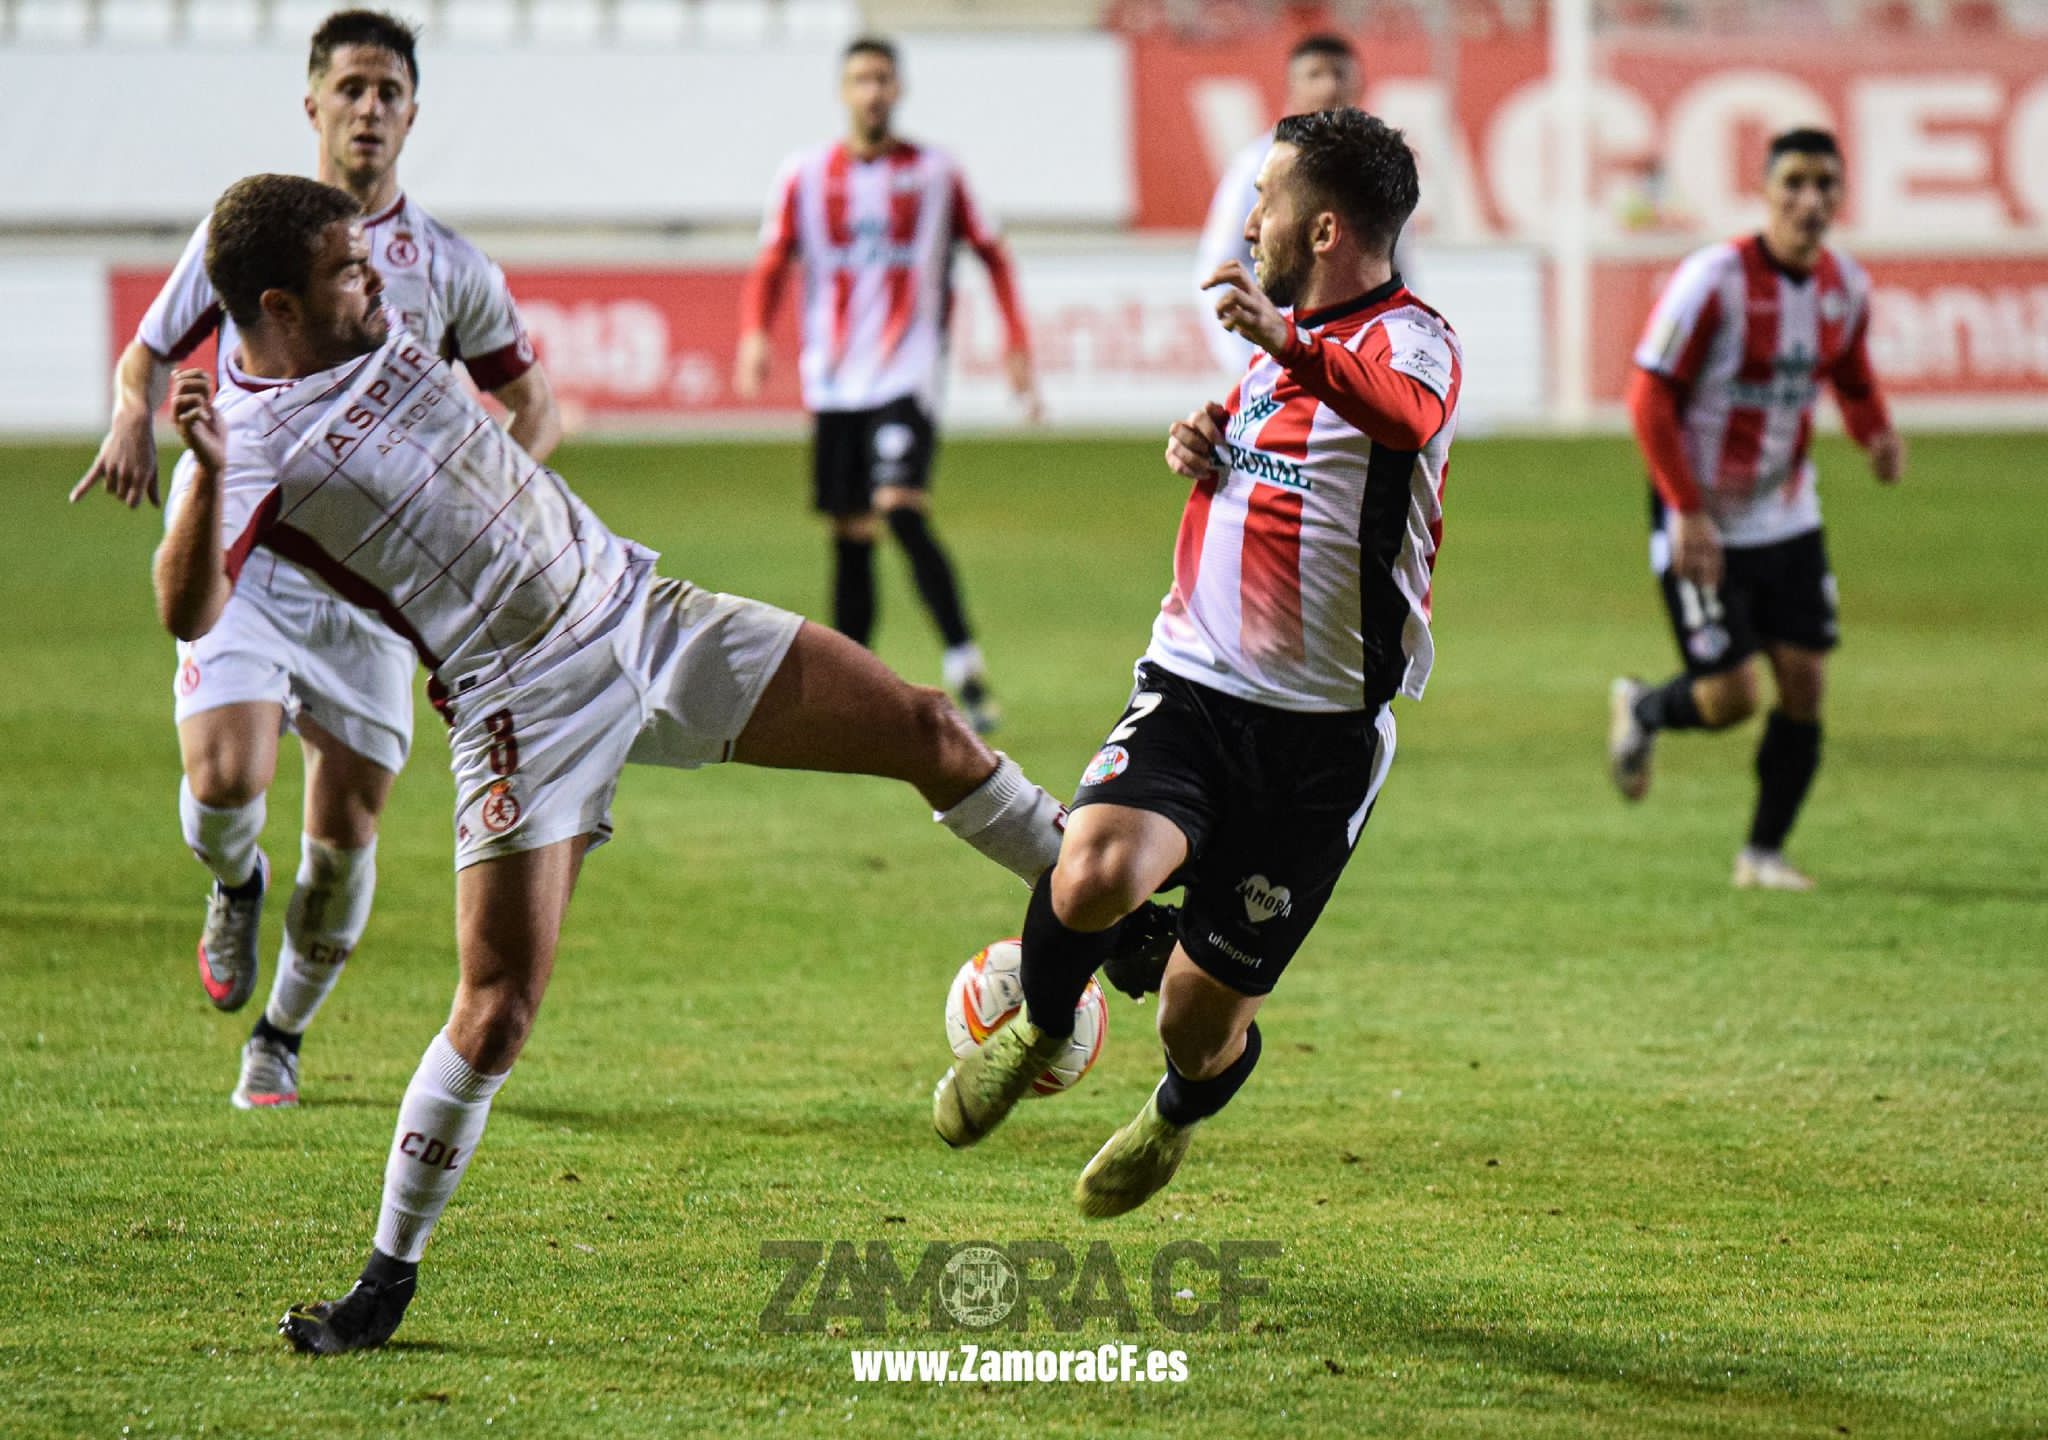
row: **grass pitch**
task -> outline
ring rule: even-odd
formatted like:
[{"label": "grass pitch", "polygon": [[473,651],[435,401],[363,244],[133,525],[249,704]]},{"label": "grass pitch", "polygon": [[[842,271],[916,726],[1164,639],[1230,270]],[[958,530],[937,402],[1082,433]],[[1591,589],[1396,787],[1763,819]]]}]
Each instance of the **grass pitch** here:
[{"label": "grass pitch", "polygon": [[[191,974],[204,877],[177,840],[170,646],[152,625],[145,573],[155,519],[61,504],[87,448],[0,451],[0,827],[9,878],[0,905],[0,1429],[11,1435],[737,1434],[1012,1435],[2023,1435],[2048,1433],[2048,1319],[2041,1160],[2048,1134],[2048,681],[2041,440],[1927,438],[1903,490],[1880,493],[1841,443],[1821,447],[1846,642],[1833,668],[1825,767],[1792,848],[1823,882],[1811,898],[1731,893],[1727,867],[1747,821],[1753,735],[1668,740],[1649,803],[1622,807],[1601,772],[1606,679],[1674,665],[1643,558],[1641,480],[1626,444],[1460,441],[1438,588],[1439,669],[1425,704],[1401,706],[1399,760],[1350,876],[1265,1014],[1266,1061],[1166,1194],[1125,1221],[1084,1226],[1066,1197],[1079,1166],[1142,1099],[1158,1068],[1148,1012],[1114,998],[1105,1058],[1079,1091],[1028,1109],[977,1152],[947,1153],[927,1123],[947,980],[965,954],[1019,926],[1023,895],[882,782],[741,772],[633,772],[621,790],[618,841],[588,866],[543,1019],[429,1255],[419,1302],[391,1350],[334,1363],[293,1358],[270,1329],[286,1302],[338,1292],[365,1253],[396,1101],[452,990],[449,780],[430,710],[388,818],[372,927],[306,1046],[302,1111],[244,1116],[225,1103],[248,1019],[212,1013]],[[1050,787],[1067,788],[1115,717],[1164,580],[1181,492],[1149,442],[946,444],[938,508],[1011,717],[1002,743]],[[908,1321],[764,1334],[758,1320],[782,1276],[762,1241],[884,1241],[907,1270],[925,1243],[1101,1241],[1137,1296],[1138,1323],[959,1335]],[[799,448],[572,448],[560,465],[614,526],[666,551],[666,571],[817,612],[826,546],[806,516]],[[1182,1385],[855,1385],[851,1348],[999,1346],[1185,1348]],[[1154,1253],[1172,1241],[1279,1243],[1236,1327],[1182,1336],[1156,1320],[1142,1292]],[[891,554],[881,651],[910,675],[935,677],[937,648]],[[288,745],[265,843],[280,876],[293,870],[300,776]]]}]

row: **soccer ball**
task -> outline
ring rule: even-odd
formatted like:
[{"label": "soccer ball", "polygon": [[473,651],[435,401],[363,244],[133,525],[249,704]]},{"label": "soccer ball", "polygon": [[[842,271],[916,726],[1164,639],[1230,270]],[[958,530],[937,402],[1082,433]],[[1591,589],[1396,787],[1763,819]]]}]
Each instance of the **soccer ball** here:
[{"label": "soccer ball", "polygon": [[[1022,941],[1012,938],[992,943],[963,964],[952,982],[946,1005],[946,1027],[950,1046],[957,1059],[966,1059],[1019,1012],[1025,1000],[1020,976]],[[1049,1096],[1070,1088],[1086,1074],[1099,1056],[1107,1028],[1106,1004],[1099,984],[1091,977],[1076,1007],[1074,1035],[1070,1044],[1033,1083],[1031,1095]]]}]

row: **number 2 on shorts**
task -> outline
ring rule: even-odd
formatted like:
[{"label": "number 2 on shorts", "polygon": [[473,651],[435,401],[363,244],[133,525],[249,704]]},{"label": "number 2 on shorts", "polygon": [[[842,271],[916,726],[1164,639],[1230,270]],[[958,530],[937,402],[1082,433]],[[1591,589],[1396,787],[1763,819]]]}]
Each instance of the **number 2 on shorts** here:
[{"label": "number 2 on shorts", "polygon": [[1107,736],[1105,744],[1118,744],[1134,736],[1136,725],[1160,706],[1164,697],[1159,692],[1140,692],[1134,696],[1124,718]]}]

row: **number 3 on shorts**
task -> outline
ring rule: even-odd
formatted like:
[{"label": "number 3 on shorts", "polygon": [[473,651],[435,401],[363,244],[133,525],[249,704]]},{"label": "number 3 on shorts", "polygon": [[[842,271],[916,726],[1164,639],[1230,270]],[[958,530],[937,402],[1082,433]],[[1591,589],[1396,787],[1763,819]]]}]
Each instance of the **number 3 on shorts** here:
[{"label": "number 3 on shorts", "polygon": [[1134,696],[1123,719],[1106,737],[1105,744],[1117,744],[1129,739],[1134,735],[1137,724],[1154,711],[1162,702],[1163,697],[1159,692],[1140,692]]}]

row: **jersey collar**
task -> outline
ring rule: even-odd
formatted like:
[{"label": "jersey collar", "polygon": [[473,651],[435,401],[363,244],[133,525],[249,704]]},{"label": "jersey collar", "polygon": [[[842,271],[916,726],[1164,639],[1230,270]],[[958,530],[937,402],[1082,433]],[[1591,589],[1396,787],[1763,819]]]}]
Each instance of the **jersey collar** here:
[{"label": "jersey collar", "polygon": [[391,206],[385,211],[374,217],[366,219],[362,222],[366,230],[378,227],[391,220],[402,212],[407,202],[407,196],[401,191]]},{"label": "jersey collar", "polygon": [[1400,272],[1394,271],[1386,282],[1352,299],[1312,311],[1299,313],[1294,318],[1294,323],[1302,329],[1315,329],[1382,304],[1391,299],[1405,288]]}]

